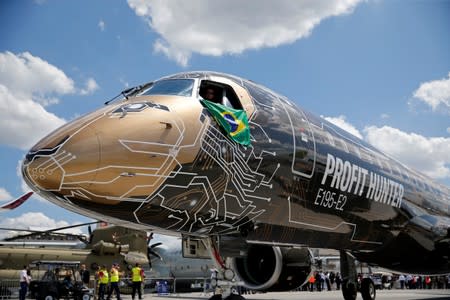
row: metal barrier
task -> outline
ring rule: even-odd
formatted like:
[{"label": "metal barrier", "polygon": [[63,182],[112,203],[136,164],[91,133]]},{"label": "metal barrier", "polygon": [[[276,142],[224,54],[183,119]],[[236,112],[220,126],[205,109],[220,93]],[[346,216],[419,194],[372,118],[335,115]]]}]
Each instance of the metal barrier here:
[{"label": "metal barrier", "polygon": [[158,292],[156,287],[158,282],[168,286],[168,292],[174,294],[181,292],[188,292],[197,291],[206,292],[211,290],[210,282],[210,278],[200,277],[195,277],[178,279],[173,277],[162,277],[158,278],[145,278],[144,287],[146,293],[151,293]]},{"label": "metal barrier", "polygon": [[0,280],[0,299],[6,299],[19,298],[19,280],[7,279],[3,279],[5,280]]},{"label": "metal barrier", "polygon": [[[157,292],[156,285],[157,282],[166,282],[168,288],[168,292],[175,294],[178,292],[185,292],[188,290],[195,291],[193,290],[201,291],[205,293],[210,290],[210,278],[197,277],[178,279],[171,277],[162,277],[160,278],[145,278],[142,287],[144,293],[153,293]],[[12,279],[4,279],[0,281],[0,299],[19,299],[19,281]],[[126,294],[131,294],[132,288],[128,283],[131,283],[130,278],[124,278],[121,280],[125,283],[120,286],[121,293]],[[96,290],[96,280],[91,280],[88,287]]]}]

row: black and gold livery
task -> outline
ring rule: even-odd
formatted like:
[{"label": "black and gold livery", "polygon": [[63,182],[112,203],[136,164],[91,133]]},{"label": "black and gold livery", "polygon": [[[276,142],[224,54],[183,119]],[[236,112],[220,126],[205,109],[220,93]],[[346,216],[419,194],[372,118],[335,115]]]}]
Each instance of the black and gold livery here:
[{"label": "black and gold livery", "polygon": [[[450,273],[450,188],[435,182],[382,153],[372,146],[328,122],[305,111],[288,99],[259,84],[231,75],[213,72],[188,72],[165,77],[126,91],[124,97],[65,125],[36,144],[27,155],[22,168],[25,180],[36,192],[54,203],[76,212],[113,223],[166,233],[214,240],[222,256],[234,258],[233,268],[248,287],[280,290],[292,288],[301,284],[310,270],[310,256],[302,251],[302,247],[335,248],[364,261],[403,272],[426,273]],[[207,88],[213,89],[216,97],[212,101],[237,109],[244,109],[250,122],[251,145],[246,147],[231,141],[200,102]],[[374,298],[370,285],[362,287],[364,299]],[[350,292],[344,292],[345,299],[353,299],[353,287],[349,285]],[[348,282],[353,282],[352,273],[346,272]],[[262,267],[257,261],[271,261]],[[289,266],[299,265],[302,272]],[[232,251],[237,244],[242,251]],[[265,272],[271,276],[261,276]]]}]

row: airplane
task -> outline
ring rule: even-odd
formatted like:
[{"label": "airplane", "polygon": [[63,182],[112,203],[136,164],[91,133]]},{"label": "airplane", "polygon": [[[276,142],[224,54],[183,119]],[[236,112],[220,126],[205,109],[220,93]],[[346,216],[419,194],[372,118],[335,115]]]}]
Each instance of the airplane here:
[{"label": "airplane", "polygon": [[3,212],[15,209],[16,208],[23,204],[33,193],[34,192],[28,192],[20,197],[5,204],[1,206],[0,207],[0,212]]},{"label": "airplane", "polygon": [[164,242],[155,249],[154,249],[157,255],[151,255],[151,269],[146,274],[148,278],[153,279],[153,281],[167,281],[172,287],[172,291],[175,293],[185,292],[204,291],[208,287],[204,284],[207,284],[211,278],[211,274],[215,271],[215,265],[211,259],[187,258],[183,257],[181,243],[166,245]]},{"label": "airplane", "polygon": [[[217,282],[224,292],[211,299],[244,299],[233,292],[233,286],[242,285],[250,289],[272,291],[290,290],[301,285],[309,275],[313,261],[309,247],[339,249],[344,299],[354,300],[360,290],[363,299],[376,299],[375,285],[370,278],[364,278],[358,286],[355,259],[399,272],[423,274],[444,274],[450,272],[450,191],[448,187],[434,181],[383,153],[364,141],[300,107],[286,97],[250,80],[223,73],[207,71],[192,71],[167,76],[123,91],[100,108],[62,126],[34,145],[25,156],[22,166],[23,177],[32,190],[52,202],[72,211],[119,225],[182,237],[184,257],[212,257],[218,271]],[[206,87],[214,90],[213,106],[204,100]],[[235,140],[236,136],[247,132],[249,138],[243,142]],[[222,113],[216,114],[210,106],[220,107]]]},{"label": "airplane", "polygon": [[[143,231],[116,226],[95,228],[90,234],[89,239],[80,238],[86,243],[84,248],[71,248],[61,242],[56,243],[47,243],[40,241],[35,243],[26,241],[22,241],[22,246],[19,245],[11,246],[9,241],[0,241],[0,261],[0,279],[17,279],[24,265],[29,266],[37,265],[42,262],[55,262],[59,261],[70,262],[78,262],[86,265],[93,275],[97,270],[98,266],[105,265],[109,267],[114,263],[118,263],[123,271],[127,272],[137,263],[143,265],[148,263],[148,256],[147,233]],[[33,270],[33,276],[39,277],[43,275],[44,270]],[[95,223],[99,222],[91,222],[84,224],[79,224],[71,227]],[[60,230],[62,228],[57,228],[52,231]],[[15,237],[16,238],[24,237],[29,235]],[[49,233],[49,231],[44,231],[43,233]],[[65,235],[74,236],[69,234],[63,234]]]}]

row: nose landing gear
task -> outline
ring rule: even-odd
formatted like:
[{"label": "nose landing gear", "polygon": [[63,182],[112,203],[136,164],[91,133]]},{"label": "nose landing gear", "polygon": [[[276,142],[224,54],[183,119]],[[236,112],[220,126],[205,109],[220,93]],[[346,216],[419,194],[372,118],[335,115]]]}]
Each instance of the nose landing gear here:
[{"label": "nose landing gear", "polygon": [[342,292],[345,300],[356,300],[358,288],[361,293],[363,300],[375,300],[376,296],[375,286],[371,278],[363,278],[358,286],[356,269],[355,262],[355,258],[349,253],[345,251],[341,250],[340,255],[341,272],[343,279]]}]

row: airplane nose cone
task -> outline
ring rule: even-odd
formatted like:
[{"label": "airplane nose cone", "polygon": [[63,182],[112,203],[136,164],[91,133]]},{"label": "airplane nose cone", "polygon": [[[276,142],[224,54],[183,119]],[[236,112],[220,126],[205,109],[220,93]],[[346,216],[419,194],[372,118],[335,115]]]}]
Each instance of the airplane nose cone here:
[{"label": "airplane nose cone", "polygon": [[[44,157],[39,155],[33,157],[29,162],[27,157],[24,163],[23,172],[24,177],[28,184],[43,191],[56,191],[60,189],[63,181],[64,170],[62,168],[58,163],[57,159],[50,155]],[[65,154],[64,150],[60,153]],[[69,158],[72,154],[68,153]],[[35,161],[34,158],[38,158]]]},{"label": "airplane nose cone", "polygon": [[[176,185],[186,185],[185,180],[191,180],[192,167],[200,147],[202,133],[205,128],[205,118],[202,118],[202,108],[200,104],[189,106],[179,99],[142,97],[104,107],[86,116],[68,123],[39,142],[28,152],[23,162],[22,169],[23,176],[30,187],[41,196],[58,205],[83,214],[100,219],[112,218],[126,221],[137,218],[135,213],[144,203],[151,202],[159,189],[169,181]],[[153,210],[145,214],[152,220],[152,216],[160,213]],[[187,171],[181,171],[184,167]]]},{"label": "airplane nose cone", "polygon": [[[54,199],[62,188],[77,184],[76,176],[72,175],[85,171],[83,167],[87,164],[97,163],[99,159],[99,143],[95,131],[86,126],[74,126],[71,122],[64,126],[43,139],[34,146],[26,155],[22,165],[22,173],[25,180],[32,189],[50,200]],[[95,171],[85,175],[86,180],[95,178]],[[82,151],[86,154],[81,157],[76,155]],[[82,128],[83,134],[75,134]]]}]

